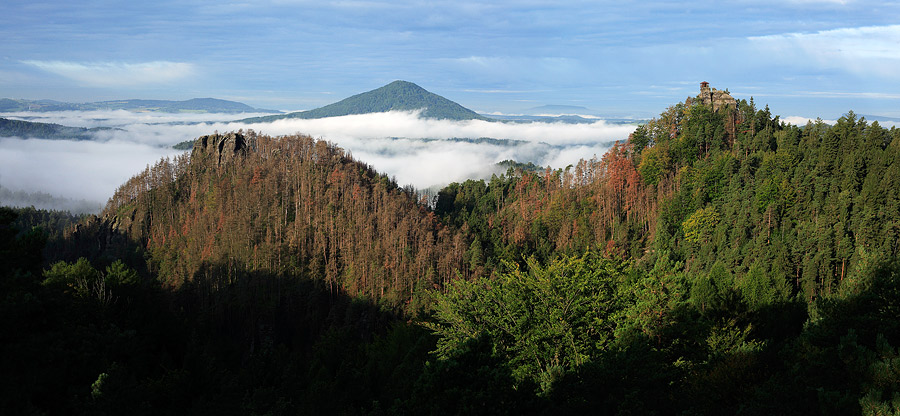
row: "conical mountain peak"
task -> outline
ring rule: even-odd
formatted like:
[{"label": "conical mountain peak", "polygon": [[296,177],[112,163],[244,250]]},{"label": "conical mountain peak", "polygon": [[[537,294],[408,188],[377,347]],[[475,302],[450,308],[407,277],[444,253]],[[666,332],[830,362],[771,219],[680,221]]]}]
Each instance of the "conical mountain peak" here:
[{"label": "conical mountain peak", "polygon": [[421,111],[420,116],[426,118],[456,120],[486,119],[486,118],[450,100],[428,91],[412,82],[397,80],[379,88],[352,96],[335,103],[311,110],[282,115],[262,117],[242,120],[246,122],[265,122],[288,118],[312,119],[350,115],[389,112],[387,111]]}]

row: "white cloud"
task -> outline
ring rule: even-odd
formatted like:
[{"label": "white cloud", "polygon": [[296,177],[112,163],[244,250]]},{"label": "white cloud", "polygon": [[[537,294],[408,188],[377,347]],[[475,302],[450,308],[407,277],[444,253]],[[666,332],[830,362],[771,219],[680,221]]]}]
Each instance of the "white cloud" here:
[{"label": "white cloud", "polygon": [[285,119],[262,125],[248,126],[260,131],[281,134],[299,131],[315,136],[321,136],[333,140],[350,137],[364,138],[398,137],[439,139],[456,138],[478,138],[483,137],[546,143],[554,145],[564,145],[608,142],[624,139],[634,130],[634,126],[609,124],[602,120],[592,123],[583,123],[577,124],[536,122],[532,123],[502,123],[477,120],[460,121],[421,119],[413,112],[390,112],[309,120]]},{"label": "white cloud", "polygon": [[795,64],[807,62],[815,63],[818,67],[839,69],[866,76],[876,76],[894,79],[900,77],[900,71],[896,71],[900,64],[900,24],[887,26],[874,26],[828,30],[811,33],[790,33],[749,38],[750,42],[765,53],[774,54]]},{"label": "white cloud", "polygon": [[174,150],[137,143],[22,139],[16,138],[0,138],[0,184],[7,188],[44,192],[57,196],[74,199],[82,199],[105,203],[117,187],[151,163],[158,161],[162,157],[177,154]]},{"label": "white cloud", "polygon": [[[309,120],[286,119],[264,124],[249,125],[231,124],[216,126],[220,131],[247,128],[274,135],[290,134],[299,132],[334,142],[352,153],[354,157],[390,175],[396,176],[398,183],[424,188],[472,178],[484,178],[496,172],[495,163],[509,159],[557,168],[576,163],[579,159],[602,155],[613,141],[626,139],[636,126],[608,124],[604,121],[577,124],[555,123],[502,123],[477,120],[461,121],[422,119],[412,112],[389,112]],[[456,138],[483,138],[517,141],[503,145],[488,143],[470,143],[445,140]]]},{"label": "white cloud", "polygon": [[115,87],[170,83],[191,76],[195,71],[194,64],[179,62],[157,61],[138,63],[108,62],[97,62],[85,63],[61,61],[48,61],[29,60],[21,62],[78,82],[85,86]]},{"label": "white cloud", "polygon": [[[794,125],[802,127],[810,122],[815,123],[817,119],[807,117],[799,116],[788,116],[784,117],[781,117],[781,120]],[[836,120],[821,120],[827,124],[832,125],[836,123]]]},{"label": "white cloud", "polygon": [[[496,163],[508,159],[562,168],[581,159],[602,155],[613,141],[626,139],[635,126],[608,124],[602,121],[586,124],[544,123],[504,123],[475,120],[459,121],[421,119],[414,112],[395,112],[306,120],[289,119],[257,124],[228,122],[235,115],[136,113],[119,111],[16,113],[17,117],[66,125],[88,127],[105,126],[118,128],[100,134],[101,141],[93,142],[0,139],[0,178],[2,185],[14,189],[45,192],[60,196],[105,202],[117,186],[161,157],[178,153],[163,147],[208,134],[250,128],[269,135],[305,134],[332,142],[350,152],[356,159],[373,166],[379,171],[395,177],[400,185],[410,184],[421,189],[473,178],[484,178],[499,172]],[[446,139],[483,137],[511,140],[507,143],[459,141]]]}]

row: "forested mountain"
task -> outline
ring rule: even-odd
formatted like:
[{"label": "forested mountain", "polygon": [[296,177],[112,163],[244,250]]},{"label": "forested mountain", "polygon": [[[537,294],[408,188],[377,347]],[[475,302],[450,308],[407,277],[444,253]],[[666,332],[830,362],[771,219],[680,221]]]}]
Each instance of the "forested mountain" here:
[{"label": "forested mountain", "polygon": [[48,100],[30,100],[2,98],[0,102],[0,112],[35,111],[41,112],[56,111],[126,110],[133,111],[150,111],[171,113],[188,112],[211,113],[248,113],[252,112],[275,113],[280,113],[280,111],[254,108],[243,103],[212,98],[195,98],[181,101],[165,100],[151,100],[135,99],[104,101],[88,103],[71,103]]},{"label": "forested mountain", "polygon": [[900,413],[900,245],[900,130],[883,128],[849,113],[832,126],[819,122],[795,127],[746,101],[707,101],[702,95],[670,107],[601,157],[564,169],[515,169],[486,181],[454,183],[440,191],[432,209],[408,190],[330,144],[303,136],[273,138],[248,131],[200,137],[190,153],[149,167],[118,189],[101,216],[86,220],[45,246],[46,264],[39,261],[45,235],[15,219],[17,212],[0,210],[0,248],[11,261],[2,265],[3,367],[7,376],[0,408],[6,413],[144,413],[565,414],[888,414]]},{"label": "forested mountain", "polygon": [[51,140],[92,140],[95,138],[94,133],[101,131],[107,131],[112,129],[107,127],[87,128],[65,126],[52,123],[43,123],[18,120],[12,120],[4,118],[0,118],[0,137],[17,137],[25,139],[30,138],[35,138]]},{"label": "forested mountain", "polygon": [[102,214],[125,234],[138,237],[153,259],[150,264],[160,281],[175,286],[212,266],[223,267],[214,274],[227,281],[238,278],[237,270],[322,279],[334,290],[385,301],[394,306],[409,302],[414,292],[447,281],[461,265],[462,235],[438,223],[434,215],[417,201],[414,189],[400,189],[394,181],[344,154],[340,148],[304,136],[273,138],[252,132],[200,137],[190,154],[163,161],[131,179],[116,192]]},{"label": "forested mountain", "polygon": [[398,80],[374,90],[355,95],[335,103],[311,110],[286,114],[245,119],[240,121],[251,123],[259,123],[289,118],[312,119],[359,114],[378,113],[392,111],[407,111],[422,110],[420,116],[427,118],[457,120],[488,119],[446,98],[427,91],[414,83]]},{"label": "forested mountain", "polygon": [[[839,284],[875,258],[890,258],[898,254],[898,230],[892,219],[897,214],[899,191],[894,182],[900,177],[899,129],[887,130],[849,115],[832,127],[820,122],[801,127],[781,123],[766,110],[755,110],[752,105],[741,101],[737,107],[715,113],[704,105],[673,105],[660,117],[638,128],[627,142],[617,144],[600,159],[583,161],[571,168],[523,176],[512,189],[500,182],[471,181],[446,187],[437,202],[436,213],[450,221],[478,231],[481,250],[506,259],[534,255],[546,260],[561,252],[576,253],[601,244],[606,251],[651,264],[663,253],[685,263],[687,272],[708,271],[717,261],[737,277],[753,271],[774,277],[808,299],[838,290]],[[507,206],[497,205],[495,194],[506,193]]]}]

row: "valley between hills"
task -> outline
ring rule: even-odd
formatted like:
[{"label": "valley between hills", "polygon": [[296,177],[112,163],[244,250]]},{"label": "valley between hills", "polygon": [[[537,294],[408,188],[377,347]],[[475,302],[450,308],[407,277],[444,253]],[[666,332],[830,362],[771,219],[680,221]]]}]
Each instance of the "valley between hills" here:
[{"label": "valley between hills", "polygon": [[[397,111],[452,123],[594,123],[573,114],[496,121],[407,82],[399,81],[318,109],[235,120],[241,128],[208,133],[181,144],[185,151],[147,166],[120,186],[97,216],[21,207],[0,207],[0,289],[3,384],[0,414],[893,414],[900,409],[900,130],[849,112],[830,125],[820,120],[799,126],[787,123],[769,109],[702,84],[700,94],[671,105],[651,120],[616,120],[634,129],[601,154],[564,166],[537,166],[529,160],[507,161],[490,177],[455,181],[429,194],[403,184],[334,143],[302,134],[272,135],[253,127],[287,120],[340,117]],[[30,130],[56,140],[93,140],[91,128],[0,118],[0,127],[27,138]]]}]

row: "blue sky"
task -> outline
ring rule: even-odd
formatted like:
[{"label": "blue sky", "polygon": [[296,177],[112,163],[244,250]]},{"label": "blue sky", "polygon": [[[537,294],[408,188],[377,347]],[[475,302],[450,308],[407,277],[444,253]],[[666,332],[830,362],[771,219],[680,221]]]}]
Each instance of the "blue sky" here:
[{"label": "blue sky", "polygon": [[403,78],[478,111],[511,113],[546,104],[585,106],[607,115],[651,116],[697,92],[700,80],[770,107],[775,114],[833,119],[850,109],[860,113],[900,117],[900,2],[786,0],[674,3],[651,1],[592,1],[440,2],[389,0],[324,2],[299,0],[245,1],[73,1],[5,0],[0,37],[0,97],[59,100],[80,102],[130,98],[176,99],[215,97],[240,101],[258,107],[282,109],[311,109]]}]

